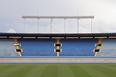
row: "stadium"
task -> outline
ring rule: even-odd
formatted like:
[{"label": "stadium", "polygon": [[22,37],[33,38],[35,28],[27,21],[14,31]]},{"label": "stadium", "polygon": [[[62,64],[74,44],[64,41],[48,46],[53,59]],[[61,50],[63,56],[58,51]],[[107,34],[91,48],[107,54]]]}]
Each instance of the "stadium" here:
[{"label": "stadium", "polygon": [[[68,33],[52,33],[52,25],[53,27],[52,23],[50,27],[51,29],[51,33],[0,33],[0,76],[3,77],[22,77],[20,76],[29,77],[37,77],[35,76],[42,77],[91,77],[98,77],[96,76],[103,77],[115,77],[116,59],[116,33]],[[27,18],[36,18],[38,19],[45,18],[56,19],[54,18],[73,19],[88,19],[92,19],[95,17],[93,16],[23,16],[22,18],[26,19]],[[64,32],[65,32],[65,28],[64,27]],[[91,26],[92,28],[92,23]],[[77,27],[78,29],[78,24]]]}]

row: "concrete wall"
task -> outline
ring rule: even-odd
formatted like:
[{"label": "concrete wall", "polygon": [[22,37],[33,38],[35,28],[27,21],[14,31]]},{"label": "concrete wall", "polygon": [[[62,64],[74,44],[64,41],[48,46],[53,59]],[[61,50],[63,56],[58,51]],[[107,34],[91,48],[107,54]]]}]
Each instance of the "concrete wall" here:
[{"label": "concrete wall", "polygon": [[94,58],[96,57],[92,58],[24,58],[18,57],[20,58],[0,58],[0,63],[6,62],[9,63],[13,63],[11,62],[16,63],[24,63],[22,62],[26,63],[27,62],[32,63],[36,62],[43,63],[61,63],[59,62],[64,63],[105,63],[103,62],[107,63],[111,62],[110,63],[116,62],[116,58]]}]

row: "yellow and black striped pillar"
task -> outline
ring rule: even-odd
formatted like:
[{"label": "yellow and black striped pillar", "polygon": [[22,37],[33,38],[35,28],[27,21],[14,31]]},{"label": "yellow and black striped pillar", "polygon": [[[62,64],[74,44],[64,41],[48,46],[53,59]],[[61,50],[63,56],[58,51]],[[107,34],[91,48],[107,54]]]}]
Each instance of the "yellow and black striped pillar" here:
[{"label": "yellow and black striped pillar", "polygon": [[97,53],[100,52],[101,52],[101,51],[100,47],[104,45],[103,44],[101,41],[102,41],[102,38],[97,39],[99,40],[97,44],[96,42],[95,46],[98,48],[96,48],[92,51],[96,53],[95,54],[94,56],[97,56]]},{"label": "yellow and black striped pillar", "polygon": [[22,57],[21,52],[22,52],[24,51],[20,48],[18,47],[21,46],[21,43],[18,43],[17,38],[14,38],[15,43],[14,41],[13,46],[16,46],[15,52],[18,52],[20,57],[21,55]]},{"label": "yellow and black striped pillar", "polygon": [[57,41],[58,42],[53,45],[57,47],[58,48],[54,49],[54,52],[57,52],[57,56],[59,56],[59,52],[62,52],[62,49],[60,49],[60,46],[62,46],[62,43],[60,43],[60,39],[56,39]]}]

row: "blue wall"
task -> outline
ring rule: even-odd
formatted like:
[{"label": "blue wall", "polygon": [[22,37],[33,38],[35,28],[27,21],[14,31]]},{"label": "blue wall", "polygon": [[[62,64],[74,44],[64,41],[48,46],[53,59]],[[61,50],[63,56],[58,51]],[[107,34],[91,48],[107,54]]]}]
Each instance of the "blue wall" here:
[{"label": "blue wall", "polygon": [[22,46],[20,48],[24,49],[23,50],[22,54],[21,52],[22,56],[56,56],[56,53],[54,51],[54,43],[56,43],[56,40],[45,40],[31,39],[18,39],[18,42],[21,43]]},{"label": "blue wall", "polygon": [[[55,46],[54,48],[54,43],[58,42],[54,39],[54,40],[49,39],[51,40],[45,39],[47,40],[33,39],[18,39],[18,42],[21,43],[21,47],[19,47],[23,49],[23,52],[21,52],[22,56],[57,56],[57,53],[53,50],[57,48]],[[94,56],[95,52],[93,52],[93,49],[97,47],[95,47],[95,43],[99,42],[98,41],[98,39],[71,39],[73,40],[65,39],[61,39],[60,42],[64,46],[60,47],[62,50],[63,51],[58,54],[61,56]],[[0,56],[19,56],[19,54],[13,50],[17,47],[15,47],[13,45],[14,40],[12,39],[0,39]],[[102,51],[97,54],[97,56],[116,56],[116,46],[115,48],[116,44],[116,39],[103,39],[102,42],[104,44],[102,48],[101,46]]]},{"label": "blue wall", "polygon": [[[56,40],[39,40],[35,39],[37,40],[33,39],[19,39],[18,42],[19,42],[23,45],[19,48],[22,48],[23,49],[22,56],[56,56],[57,54],[58,53],[54,52],[54,49],[56,49],[56,47],[54,47],[54,43],[56,43]],[[98,40],[96,39],[91,40],[93,39],[84,39],[82,40],[60,40],[60,44],[61,43],[64,45],[61,47],[60,48],[64,51],[60,52],[60,56],[94,56],[95,52],[94,54],[93,49],[96,47],[94,46],[96,42],[97,44]]]},{"label": "blue wall", "polygon": [[98,41],[97,39],[83,39],[75,40],[77,39],[73,40],[70,40],[66,39],[68,40],[63,40],[59,41],[64,45],[61,47],[63,51],[61,53],[60,51],[60,56],[94,56],[95,52],[93,52],[93,50],[95,47],[95,43],[99,42]]},{"label": "blue wall", "polygon": [[[96,48],[95,45],[95,43],[98,43],[98,39],[72,39],[73,40],[65,39],[66,40],[61,39],[60,42],[64,46],[60,47],[62,50],[63,51],[58,54],[61,56],[94,56],[95,52],[93,52],[93,49]],[[18,39],[18,42],[23,46],[19,47],[23,49],[23,52],[21,52],[22,56],[57,56],[57,53],[53,51],[55,50],[53,49],[56,49],[56,47],[54,47],[54,43],[58,42],[54,39],[54,40],[49,39],[51,40],[47,40],[33,39]],[[97,56],[116,56],[116,39],[104,39],[102,40],[103,46],[99,47],[101,48],[101,52],[98,52]],[[14,39],[0,39],[0,56],[19,56],[19,54],[13,50],[17,47],[15,47],[13,45]]]},{"label": "blue wall", "polygon": [[[19,47],[23,49],[22,56],[56,56],[57,54],[58,53],[54,52],[54,49],[56,49],[56,47],[54,47],[54,43],[56,43],[56,40],[46,40],[30,39],[18,39],[18,42],[22,44],[21,45],[23,46]],[[90,39],[76,40],[77,39],[73,40],[68,40],[64,39],[66,40],[60,40],[60,44],[61,42],[63,46],[61,47],[60,48],[64,51],[60,52],[60,56],[94,56],[95,52],[94,54],[93,50],[95,47],[95,43],[99,42],[98,41],[97,39]]]}]

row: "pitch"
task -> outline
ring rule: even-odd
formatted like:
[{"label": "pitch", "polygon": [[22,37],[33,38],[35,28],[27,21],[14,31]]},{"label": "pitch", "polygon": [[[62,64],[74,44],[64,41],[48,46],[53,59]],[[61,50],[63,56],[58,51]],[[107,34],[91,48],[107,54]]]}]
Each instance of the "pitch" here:
[{"label": "pitch", "polygon": [[85,64],[77,63],[1,63],[0,66],[0,77],[116,77],[116,63],[83,63]]}]

